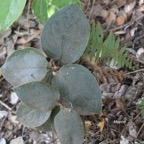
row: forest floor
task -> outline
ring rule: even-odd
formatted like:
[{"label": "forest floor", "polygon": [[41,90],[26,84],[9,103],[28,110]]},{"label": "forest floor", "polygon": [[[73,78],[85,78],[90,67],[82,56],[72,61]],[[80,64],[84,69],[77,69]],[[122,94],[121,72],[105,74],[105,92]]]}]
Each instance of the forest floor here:
[{"label": "forest floor", "polygon": [[[98,81],[100,86],[103,102],[103,111],[102,115],[86,116],[86,124],[87,132],[84,143],[85,144],[144,144],[144,120],[142,117],[139,104],[144,95],[144,24],[144,0],[81,0],[82,6],[87,18],[91,21],[100,22],[104,27],[104,33],[113,32],[115,36],[120,38],[122,45],[126,45],[126,49],[129,55],[133,57],[133,64],[136,69],[121,68],[109,67],[102,65],[99,66],[92,61],[78,61],[83,65],[89,69],[94,75]],[[4,144],[8,143],[13,144],[59,144],[57,137],[50,132],[44,133],[35,129],[31,129],[22,125],[17,121],[16,112],[19,100],[11,85],[7,82],[0,73],[0,144]],[[24,12],[18,20],[7,31],[0,33],[0,66],[2,66],[8,56],[18,49],[22,49],[25,47],[34,47],[41,50],[40,36],[43,26],[36,21],[30,10],[28,5],[26,5]],[[120,72],[121,70],[124,74],[124,77]]]}]

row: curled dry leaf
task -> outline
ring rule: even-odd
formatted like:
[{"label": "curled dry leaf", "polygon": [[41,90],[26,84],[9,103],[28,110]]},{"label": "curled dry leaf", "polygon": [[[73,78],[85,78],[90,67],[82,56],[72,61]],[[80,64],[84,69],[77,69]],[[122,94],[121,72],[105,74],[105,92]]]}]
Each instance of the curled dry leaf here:
[{"label": "curled dry leaf", "polygon": [[116,0],[116,4],[119,8],[125,5],[126,4],[126,0]]},{"label": "curled dry leaf", "polygon": [[18,121],[17,120],[17,116],[10,114],[8,119],[14,124],[18,124],[20,122]]},{"label": "curled dry leaf", "polygon": [[124,16],[120,16],[118,17],[117,17],[116,21],[116,25],[119,26],[123,25],[125,22],[125,17]]},{"label": "curled dry leaf", "polygon": [[103,10],[100,11],[99,16],[100,16],[104,19],[106,19],[106,18],[108,15],[108,11],[103,9]]},{"label": "curled dry leaf", "polygon": [[136,4],[136,1],[134,0],[132,3],[128,4],[125,5],[124,10],[127,14],[128,13],[131,12],[134,8]]},{"label": "curled dry leaf", "polygon": [[123,16],[125,19],[126,22],[127,18],[127,14],[122,10],[118,12],[118,16]]},{"label": "curled dry leaf", "polygon": [[130,33],[131,37],[135,35],[135,31],[136,32],[138,28],[136,27],[135,27],[131,29]]},{"label": "curled dry leaf", "polygon": [[114,12],[110,11],[108,17],[106,19],[106,24],[109,25],[110,25],[115,22],[116,18],[116,16]]},{"label": "curled dry leaf", "polygon": [[137,52],[136,58],[137,57],[139,59],[141,54],[144,53],[144,48],[139,48]]}]

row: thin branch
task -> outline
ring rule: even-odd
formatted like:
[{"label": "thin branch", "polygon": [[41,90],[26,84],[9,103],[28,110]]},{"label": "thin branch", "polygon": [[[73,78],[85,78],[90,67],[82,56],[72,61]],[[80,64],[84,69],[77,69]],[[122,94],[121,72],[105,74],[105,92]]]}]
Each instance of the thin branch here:
[{"label": "thin branch", "polygon": [[126,27],[127,25],[128,27],[134,24],[134,22],[135,22],[143,18],[144,16],[144,14],[141,15],[132,21],[129,22],[121,26],[107,30],[110,31],[115,31]]},{"label": "thin branch", "polygon": [[126,73],[126,75],[132,74],[135,73],[142,71],[144,71],[144,68],[138,70],[134,70],[136,71]]},{"label": "thin branch", "polygon": [[0,104],[10,111],[13,109],[11,108],[6,104],[0,100]]},{"label": "thin branch", "polygon": [[144,126],[144,123],[143,123],[139,130],[137,134],[137,138],[138,137],[140,133]]}]

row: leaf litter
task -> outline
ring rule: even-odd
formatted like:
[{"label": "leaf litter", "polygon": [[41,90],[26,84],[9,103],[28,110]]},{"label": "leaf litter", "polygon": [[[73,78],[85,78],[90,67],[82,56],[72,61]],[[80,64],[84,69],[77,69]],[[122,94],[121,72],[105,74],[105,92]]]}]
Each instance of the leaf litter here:
[{"label": "leaf litter", "polygon": [[[138,102],[141,98],[143,93],[144,78],[144,74],[142,70],[137,72],[133,71],[130,72],[126,69],[122,70],[127,74],[127,78],[117,82],[111,77],[107,78],[106,75],[102,75],[101,71],[104,71],[105,66],[96,71],[95,65],[93,68],[93,64],[85,62],[80,62],[92,72],[96,78],[103,79],[99,81],[102,96],[103,100],[103,116],[94,115],[96,116],[88,116],[85,118],[88,122],[88,128],[84,143],[85,144],[105,144],[109,143],[114,144],[119,144],[139,143],[144,141],[144,136],[143,119],[140,113]],[[107,32],[111,31],[115,33],[115,35],[120,37],[122,44],[126,44],[130,52],[136,65],[138,65],[138,70],[143,68],[144,61],[143,58],[144,38],[143,36],[144,30],[143,26],[144,22],[144,0],[112,0],[114,1],[106,0],[81,0],[82,6],[83,4],[83,9],[88,18],[92,21],[100,22],[102,25],[106,26],[104,30]],[[14,95],[11,85],[6,82],[2,76],[0,78],[0,96],[0,144],[10,143],[15,142],[15,144],[20,140],[22,144],[23,142],[27,144],[32,143],[59,143],[56,136],[54,140],[51,132],[43,133],[34,129],[31,129],[23,126],[17,121],[15,113],[17,108],[18,99]],[[0,35],[0,66],[5,62],[6,57],[18,49],[22,49],[25,47],[29,46],[33,47],[37,46],[38,49],[42,49],[39,43],[40,39],[40,34],[43,28],[34,18],[31,12],[27,15],[27,5],[23,14],[15,24],[7,31],[3,34]]]}]

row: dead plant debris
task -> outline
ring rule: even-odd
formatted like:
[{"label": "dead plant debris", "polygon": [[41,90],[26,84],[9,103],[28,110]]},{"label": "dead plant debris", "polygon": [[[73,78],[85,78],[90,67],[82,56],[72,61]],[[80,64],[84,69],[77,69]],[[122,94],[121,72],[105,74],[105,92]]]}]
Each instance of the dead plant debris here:
[{"label": "dead plant debris", "polygon": [[[112,31],[115,35],[120,37],[122,45],[126,45],[130,56],[133,60],[133,64],[138,66],[136,70],[129,70],[125,68],[117,70],[90,62],[82,60],[78,61],[90,70],[99,82],[103,101],[103,114],[101,115],[89,116],[85,117],[87,124],[87,133],[85,139],[84,144],[128,144],[132,143],[134,144],[144,142],[144,121],[140,113],[138,103],[141,98],[144,91],[144,42],[144,0],[81,0],[82,7],[88,19],[92,22],[92,21],[101,23],[106,33]],[[18,122],[16,118],[16,111],[19,101],[11,86],[0,74],[0,144],[4,144],[8,143],[13,144],[51,144],[49,143],[59,144],[59,142],[55,136],[50,132],[46,133],[25,127]],[[25,47],[34,47],[41,49],[39,36],[43,27],[35,20],[30,10],[27,16],[27,5],[24,12],[19,19],[10,29],[0,34],[0,66],[2,65],[7,57],[17,49],[22,49]]]}]

